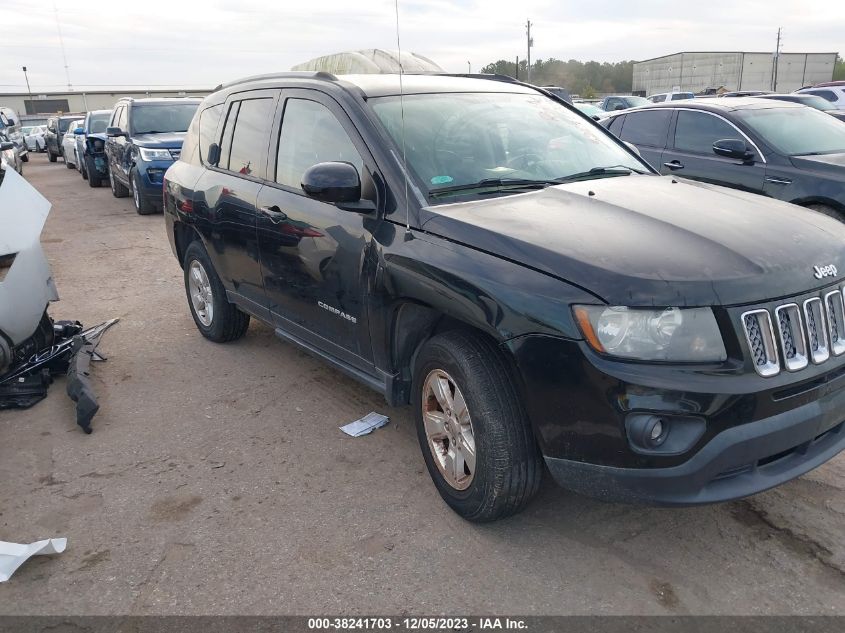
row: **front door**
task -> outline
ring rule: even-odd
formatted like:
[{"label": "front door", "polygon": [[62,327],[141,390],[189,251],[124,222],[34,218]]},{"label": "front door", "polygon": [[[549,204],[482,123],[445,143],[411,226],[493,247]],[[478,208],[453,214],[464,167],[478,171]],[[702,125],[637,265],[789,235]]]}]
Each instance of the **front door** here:
[{"label": "front door", "polygon": [[276,323],[280,328],[330,352],[353,365],[366,366],[372,358],[364,293],[368,254],[372,238],[365,226],[366,216],[309,198],[301,188],[302,175],[309,167],[320,162],[343,161],[353,164],[363,176],[364,196],[375,201],[374,187],[367,187],[374,165],[350,120],[334,100],[316,91],[291,90],[283,92],[284,105],[277,143],[272,144],[275,164],[258,199],[258,235],[265,292]]},{"label": "front door", "polygon": [[[765,173],[765,166],[760,156],[740,131],[725,119],[707,112],[688,110],[678,110],[674,136],[674,148],[672,142],[663,154],[660,170],[663,174],[674,174],[681,177],[739,189],[758,194],[763,193]],[[746,161],[718,156],[713,152],[713,144],[718,140],[739,139],[745,142],[754,155],[752,160]]]}]

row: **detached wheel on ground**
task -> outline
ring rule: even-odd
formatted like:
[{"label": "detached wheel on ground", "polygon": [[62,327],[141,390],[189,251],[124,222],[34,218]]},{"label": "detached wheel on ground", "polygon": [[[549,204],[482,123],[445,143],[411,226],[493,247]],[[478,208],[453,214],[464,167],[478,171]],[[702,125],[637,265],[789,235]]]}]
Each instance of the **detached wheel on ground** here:
[{"label": "detached wheel on ground", "polygon": [[115,178],[114,174],[111,170],[109,174],[110,185],[112,193],[115,198],[123,198],[129,195],[128,189]]},{"label": "detached wheel on ground", "polygon": [[502,353],[491,340],[473,332],[454,331],[438,335],[425,344],[415,363],[413,383],[413,404],[419,441],[428,470],[441,496],[452,509],[465,519],[478,522],[491,521],[517,513],[524,508],[538,490],[543,470],[542,459],[525,411]]},{"label": "detached wheel on ground", "polygon": [[813,210],[843,222],[845,222],[845,214],[834,208],[828,205],[820,204],[810,204],[805,207],[812,210]]},{"label": "detached wheel on ground", "polygon": [[87,178],[89,187],[96,188],[101,186],[102,181],[97,172],[93,157],[89,155],[86,155],[85,160],[85,168],[83,174],[83,178]]},{"label": "detached wheel on ground", "polygon": [[157,208],[143,195],[141,185],[140,176],[134,168],[130,175],[130,180],[132,184],[132,189],[133,199],[136,210],[139,215],[148,215],[156,212]]},{"label": "detached wheel on ground", "polygon": [[227,300],[224,288],[201,242],[193,241],[186,250],[183,268],[186,293],[192,316],[199,331],[207,339],[220,343],[232,341],[241,338],[248,329],[250,317]]}]

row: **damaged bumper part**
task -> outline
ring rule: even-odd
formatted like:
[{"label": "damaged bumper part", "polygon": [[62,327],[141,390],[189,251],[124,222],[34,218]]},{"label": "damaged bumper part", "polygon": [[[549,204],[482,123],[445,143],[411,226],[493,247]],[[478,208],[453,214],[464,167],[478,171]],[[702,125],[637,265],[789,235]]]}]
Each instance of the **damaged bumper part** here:
[{"label": "damaged bumper part", "polygon": [[95,351],[102,335],[116,323],[117,318],[85,330],[79,322],[62,321],[54,322],[47,313],[48,304],[59,299],[47,260],[40,243],[40,235],[50,210],[50,203],[12,169],[5,169],[0,188],[0,409],[30,407],[45,397],[54,376],[68,374],[68,394],[77,404],[77,422],[87,434],[91,432],[90,424],[99,407],[90,384],[90,361],[103,359]]}]

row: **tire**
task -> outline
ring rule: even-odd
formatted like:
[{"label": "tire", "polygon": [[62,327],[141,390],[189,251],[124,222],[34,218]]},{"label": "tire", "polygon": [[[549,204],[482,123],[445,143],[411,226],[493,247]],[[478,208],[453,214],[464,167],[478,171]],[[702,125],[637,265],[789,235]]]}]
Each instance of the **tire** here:
[{"label": "tire", "polygon": [[129,192],[127,188],[122,184],[118,182],[112,171],[110,171],[109,176],[110,184],[112,193],[115,198],[123,198],[128,196]]},{"label": "tire", "polygon": [[83,180],[88,180],[87,165],[88,161],[87,160],[88,156],[83,156],[82,160],[80,160],[78,167]]},{"label": "tire", "polygon": [[76,169],[76,164],[70,161],[65,157],[65,163],[67,168],[70,169]]},{"label": "tire", "polygon": [[155,206],[141,193],[140,177],[135,169],[130,174],[130,181],[132,184],[132,192],[133,200],[136,211],[139,215],[149,215],[155,213],[157,210]]},{"label": "tire", "polygon": [[[425,343],[415,362],[413,378],[413,402],[418,438],[429,473],[441,497],[458,514],[469,521],[486,522],[510,516],[522,510],[538,491],[543,471],[543,463],[523,405],[504,357],[494,343],[481,335],[470,332],[452,331],[436,336]],[[458,447],[465,456],[474,456],[474,472],[469,465],[469,460],[464,460],[458,478],[445,476],[450,463],[445,454],[457,453]],[[456,403],[462,393],[466,407],[443,408],[430,385],[443,384],[444,375],[449,388],[446,399]],[[430,413],[441,414],[440,419],[450,418],[451,422],[440,425],[429,423],[430,432],[426,431],[424,408]],[[434,440],[442,427],[442,441]],[[460,412],[464,410],[468,412],[468,418]],[[454,458],[451,463],[462,463]]]},{"label": "tire", "polygon": [[845,222],[845,217],[841,212],[834,208],[828,205],[820,204],[810,204],[805,207],[838,220],[841,222]]},{"label": "tire", "polygon": [[[201,242],[193,241],[186,250],[183,266],[185,287],[189,308],[195,323],[200,332],[205,338],[218,343],[234,341],[245,335],[251,318],[227,300],[224,288]],[[206,293],[200,291],[204,286]],[[211,305],[210,313],[206,308]],[[198,291],[202,299],[196,296]]]},{"label": "tire", "polygon": [[102,182],[101,178],[95,174],[97,173],[93,157],[88,154],[85,158],[85,169],[82,176],[87,179],[90,188],[97,188],[101,186]]},{"label": "tire", "polygon": [[29,162],[29,158],[28,153],[21,156],[21,158],[22,162],[27,163],[25,162]]},{"label": "tire", "polygon": [[57,162],[57,155],[48,149],[46,151],[48,155],[48,158],[49,162],[53,163]]}]

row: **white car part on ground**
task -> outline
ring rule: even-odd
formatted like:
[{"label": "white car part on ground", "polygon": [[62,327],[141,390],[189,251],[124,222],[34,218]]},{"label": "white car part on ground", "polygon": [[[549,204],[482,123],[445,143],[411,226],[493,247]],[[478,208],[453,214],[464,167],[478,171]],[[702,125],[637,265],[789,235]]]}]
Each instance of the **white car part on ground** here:
[{"label": "white car part on ground", "polygon": [[18,568],[32,556],[41,555],[59,554],[65,551],[67,544],[67,538],[54,538],[35,542],[30,544],[22,544],[0,541],[0,583],[8,580]]},{"label": "white car part on ground", "polygon": [[40,235],[51,208],[50,202],[16,172],[7,168],[0,189],[0,257],[15,256],[8,268],[0,268],[0,329],[14,345],[20,344],[34,333],[49,302],[55,301],[59,298],[49,265],[40,242]]}]

